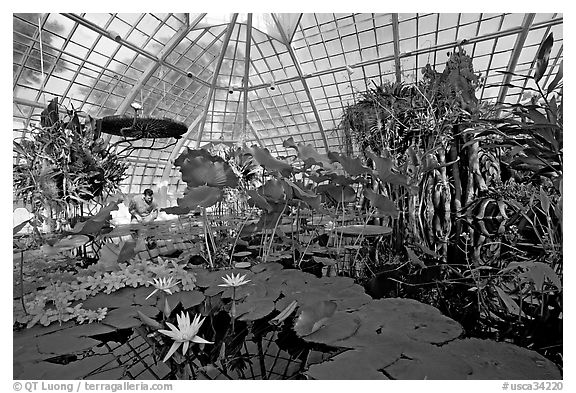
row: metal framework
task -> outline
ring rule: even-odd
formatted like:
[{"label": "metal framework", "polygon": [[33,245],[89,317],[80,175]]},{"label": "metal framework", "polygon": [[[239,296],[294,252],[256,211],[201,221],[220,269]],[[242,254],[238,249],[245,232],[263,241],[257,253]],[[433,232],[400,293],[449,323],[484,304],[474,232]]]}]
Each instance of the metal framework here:
[{"label": "metal framework", "polygon": [[[147,116],[172,118],[189,125],[187,133],[169,151],[134,151],[129,169],[142,181],[141,187],[151,187],[162,179],[178,185],[170,164],[185,145],[199,146],[209,141],[257,143],[279,154],[287,154],[281,142],[289,137],[325,151],[342,149],[339,121],[346,106],[355,102],[359,94],[373,83],[391,81],[411,83],[418,80],[420,69],[427,63],[439,71],[443,69],[447,53],[460,43],[473,59],[474,69],[487,79],[477,96],[481,99],[499,103],[517,103],[533,83],[512,74],[532,75],[535,55],[541,42],[553,31],[555,40],[544,82],[554,79],[563,61],[563,14],[520,14],[449,14],[435,13],[401,14],[225,14],[101,14],[47,13],[43,14],[14,14],[13,111],[14,137],[26,135],[31,121],[36,119],[52,97],[65,98],[64,103],[94,118],[125,113],[133,101],[141,101]],[[161,169],[148,176],[153,162]],[[139,181],[134,179],[128,188],[136,187]]]}]

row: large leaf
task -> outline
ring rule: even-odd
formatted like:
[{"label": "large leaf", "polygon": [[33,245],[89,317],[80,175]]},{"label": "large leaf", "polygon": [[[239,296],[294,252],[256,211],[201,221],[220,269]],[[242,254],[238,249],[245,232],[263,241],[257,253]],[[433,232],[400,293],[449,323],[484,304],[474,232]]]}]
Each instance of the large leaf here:
[{"label": "large leaf", "polygon": [[350,203],[356,201],[356,192],[352,187],[348,186],[342,186],[331,184],[326,185],[321,185],[317,187],[317,191],[319,194],[323,194],[329,197],[337,203]]},{"label": "large leaf", "polygon": [[48,244],[44,244],[42,247],[42,251],[47,255],[51,256],[61,252],[77,248],[82,246],[87,243],[91,239],[85,235],[71,235],[61,239],[52,246]]},{"label": "large leaf", "polygon": [[71,233],[78,234],[95,234],[99,232],[103,227],[108,226],[109,222],[111,219],[111,211],[118,210],[118,205],[119,201],[113,201],[115,202],[110,202],[107,206],[103,207],[97,214],[91,217],[86,221],[77,223],[72,230]]},{"label": "large leaf", "polygon": [[288,188],[285,183],[281,180],[275,179],[269,179],[264,185],[259,188],[259,194],[263,196],[266,200],[270,202],[277,203],[284,202],[288,197],[286,190]]},{"label": "large leaf", "polygon": [[357,330],[360,323],[360,320],[352,314],[347,312],[336,312],[335,314],[323,321],[319,321],[315,326],[320,324],[325,325],[314,329],[314,331],[304,337],[304,341],[331,345],[340,340],[346,339],[354,334]]},{"label": "large leaf", "polygon": [[329,152],[328,157],[334,161],[339,162],[343,167],[346,172],[351,176],[355,177],[366,173],[370,173],[371,171],[370,169],[364,166],[359,158],[350,158],[344,155],[337,153],[333,152]]},{"label": "large leaf", "polygon": [[292,189],[293,193],[293,198],[300,200],[304,202],[309,206],[314,209],[318,212],[325,212],[324,208],[321,205],[321,197],[314,192],[310,190],[305,190],[304,187],[300,187],[298,184],[294,183],[287,179],[284,179],[285,183],[289,185]]},{"label": "large leaf", "polygon": [[489,380],[558,380],[562,378],[560,371],[552,362],[536,352],[507,343],[473,338],[452,341],[441,348],[451,353],[472,367],[472,372],[460,379]]},{"label": "large leaf", "polygon": [[519,268],[524,271],[517,276],[526,281],[534,283],[534,286],[537,291],[543,291],[545,282],[549,280],[558,290],[562,290],[562,284],[560,279],[556,272],[547,263],[529,261],[525,262],[512,262],[501,272],[503,273]]},{"label": "large leaf", "polygon": [[249,206],[254,206],[266,211],[267,212],[271,212],[272,208],[266,199],[256,190],[248,190],[246,191],[249,197],[248,202]]},{"label": "large leaf", "polygon": [[407,186],[408,184],[408,180],[406,176],[392,172],[394,165],[393,161],[389,158],[385,158],[377,156],[372,153],[368,152],[367,154],[373,161],[375,165],[376,169],[376,173],[379,178],[385,183],[395,184]]},{"label": "large leaf", "polygon": [[543,76],[548,66],[549,59],[551,52],[552,47],[554,42],[553,34],[552,31],[541,45],[538,51],[536,58],[536,70],[534,76],[535,81],[538,83]]},{"label": "large leaf", "polygon": [[518,305],[503,289],[498,286],[494,286],[500,298],[510,313],[511,314],[517,316],[525,316],[524,312],[522,311]]},{"label": "large leaf", "polygon": [[259,165],[270,171],[276,171],[280,172],[283,176],[289,176],[292,172],[293,169],[291,165],[284,161],[279,160],[271,156],[270,152],[266,148],[263,149],[257,146],[253,146],[246,151],[252,155]]},{"label": "large leaf", "polygon": [[187,207],[191,209],[197,208],[198,206],[206,208],[211,206],[218,202],[222,198],[223,194],[222,190],[220,188],[207,186],[202,186],[198,187],[188,187],[185,192],[183,198],[178,198],[177,201],[178,206],[185,208]]},{"label": "large leaf", "polygon": [[317,152],[315,148],[311,145],[300,144],[298,146],[298,157],[302,160],[309,166],[314,165],[318,165],[322,167],[327,170],[334,170],[335,168],[328,156]]},{"label": "large leaf", "polygon": [[380,215],[395,217],[398,217],[399,212],[395,204],[388,198],[380,194],[374,192],[367,188],[364,191],[364,196],[369,199],[371,203],[377,210]]},{"label": "large leaf", "polygon": [[238,185],[238,179],[229,164],[217,156],[213,156],[203,150],[188,150],[183,154],[174,162],[179,164],[182,175],[182,180],[186,182],[189,187],[208,186],[221,188],[226,186],[230,187],[234,187]]}]

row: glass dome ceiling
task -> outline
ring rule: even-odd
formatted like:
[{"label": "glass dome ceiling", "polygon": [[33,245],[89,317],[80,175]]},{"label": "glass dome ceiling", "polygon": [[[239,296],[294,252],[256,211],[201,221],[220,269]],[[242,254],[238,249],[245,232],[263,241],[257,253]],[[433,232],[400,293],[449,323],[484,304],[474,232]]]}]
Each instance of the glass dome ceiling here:
[{"label": "glass dome ceiling", "polygon": [[165,117],[185,123],[189,130],[175,145],[163,150],[135,150],[128,159],[132,164],[124,191],[130,193],[165,182],[176,192],[180,175],[171,163],[183,148],[222,142],[256,144],[268,148],[272,154],[286,155],[283,140],[293,136],[295,141],[314,145],[320,151],[340,151],[343,147],[339,123],[345,107],[354,103],[358,94],[386,80],[410,83],[419,80],[422,68],[428,63],[439,72],[443,70],[449,53],[459,42],[473,59],[474,69],[485,77],[485,84],[477,94],[480,100],[514,103],[524,99],[524,90],[536,87],[522,78],[500,72],[507,71],[531,76],[540,43],[552,32],[555,40],[550,57],[551,70],[544,80],[553,79],[563,59],[563,15],[558,13],[536,14],[503,13],[349,14],[318,13],[266,14],[135,14],[104,13],[96,14],[47,13],[43,14],[13,14],[13,110],[14,138],[24,136],[39,119],[39,114],[55,96],[63,105],[95,118],[132,113],[131,104],[138,101],[145,116]]}]

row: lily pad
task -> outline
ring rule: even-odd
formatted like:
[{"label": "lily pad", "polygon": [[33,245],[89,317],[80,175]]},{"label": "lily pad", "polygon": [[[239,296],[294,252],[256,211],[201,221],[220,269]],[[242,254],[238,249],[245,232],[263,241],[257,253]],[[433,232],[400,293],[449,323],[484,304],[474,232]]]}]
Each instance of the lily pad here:
[{"label": "lily pad", "polygon": [[71,328],[66,330],[65,333],[71,336],[76,337],[89,337],[97,335],[109,333],[114,331],[114,329],[101,323],[88,323],[86,324],[82,324]]},{"label": "lily pad", "polygon": [[363,321],[361,330],[376,332],[378,330],[382,332],[381,337],[385,337],[388,332],[400,332],[414,340],[435,344],[441,344],[458,338],[463,332],[462,327],[455,321],[441,314],[439,310],[429,305],[426,305],[415,300],[407,299],[392,298],[375,300],[365,306],[358,311]]},{"label": "lily pad", "polygon": [[48,353],[61,355],[66,354],[72,354],[89,349],[99,344],[99,341],[86,337],[79,337],[71,335],[65,332],[58,332],[56,333],[40,336],[37,341],[37,346],[40,353],[48,354]]},{"label": "lily pad", "polygon": [[443,350],[452,353],[463,362],[469,364],[473,371],[466,377],[468,379],[491,380],[507,379],[518,380],[561,380],[562,376],[559,370],[553,363],[536,352],[508,343],[472,338],[452,341],[442,347]]},{"label": "lily pad", "polygon": [[166,299],[171,309],[174,309],[178,303],[181,303],[185,310],[201,303],[205,299],[205,295],[201,292],[193,290],[194,291],[184,291],[178,292],[166,297]]},{"label": "lily pad", "polygon": [[347,225],[349,226],[339,227],[335,228],[338,234],[342,234],[345,236],[357,236],[364,235],[365,237],[378,236],[382,236],[390,234],[392,231],[392,229],[388,227],[376,225]]},{"label": "lily pad", "polygon": [[118,329],[125,329],[130,328],[141,325],[141,321],[137,317],[139,311],[146,315],[153,315],[158,312],[157,308],[149,306],[132,306],[130,307],[124,307],[112,310],[113,311],[108,312],[105,318],[102,323],[106,325],[114,327]]},{"label": "lily pad", "polygon": [[[254,321],[265,317],[269,315],[274,309],[274,301],[271,299],[259,299],[249,300],[248,301],[249,297],[245,302],[241,303],[237,306],[237,310],[239,317],[238,319],[242,321]],[[244,315],[240,315],[242,313]]]},{"label": "lily pad", "polygon": [[314,379],[321,380],[384,380],[388,379],[383,373],[376,370],[372,365],[370,359],[366,357],[364,352],[358,351],[347,351],[337,356],[333,359],[326,361],[322,363],[313,365],[306,371],[306,375]]},{"label": "lily pad", "polygon": [[395,379],[410,380],[457,380],[464,379],[472,373],[472,369],[468,364],[449,352],[430,344],[413,342],[405,347],[402,352],[402,357],[392,364],[384,369],[386,373]]},{"label": "lily pad", "polygon": [[313,327],[313,332],[303,337],[304,340],[308,342],[321,343],[331,345],[340,340],[343,340],[354,335],[358,329],[360,324],[360,320],[352,314],[343,312],[336,312],[332,317],[328,318],[325,321],[319,320],[314,326],[321,324],[325,325],[315,330]]},{"label": "lily pad", "polygon": [[251,264],[250,262],[238,262],[234,264],[235,268],[246,269],[250,268]]},{"label": "lily pad", "polygon": [[125,307],[129,306],[133,303],[134,299],[134,288],[122,288],[118,290],[109,294],[101,293],[93,297],[88,298],[83,301],[83,308],[95,310],[104,307],[112,308]]}]

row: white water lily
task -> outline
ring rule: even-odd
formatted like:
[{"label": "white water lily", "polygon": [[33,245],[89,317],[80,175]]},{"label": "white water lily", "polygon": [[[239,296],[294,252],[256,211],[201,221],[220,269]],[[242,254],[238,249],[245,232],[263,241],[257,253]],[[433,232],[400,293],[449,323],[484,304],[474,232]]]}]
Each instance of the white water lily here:
[{"label": "white water lily", "polygon": [[209,344],[214,344],[196,335],[198,332],[205,319],[200,320],[201,315],[198,313],[190,323],[190,317],[188,313],[181,312],[177,317],[178,327],[168,322],[165,323],[170,327],[171,330],[167,330],[159,329],[158,332],[168,336],[175,341],[174,342],[163,360],[165,362],[174,354],[179,347],[183,344],[183,348],[182,352],[185,356],[189,348],[190,343]]},{"label": "white water lily", "polygon": [[173,277],[168,277],[170,278],[166,278],[154,279],[154,281],[148,281],[148,283],[152,284],[155,288],[153,292],[146,298],[146,300],[153,296],[156,292],[160,290],[172,295],[172,293],[171,289],[175,287],[179,282],[173,283],[172,284]]},{"label": "white water lily", "polygon": [[233,273],[230,277],[230,275],[226,275],[226,277],[222,277],[223,281],[224,280],[225,284],[220,284],[217,286],[228,287],[238,287],[243,285],[246,284],[252,280],[245,280],[246,275],[242,275],[242,277],[239,272],[237,276],[236,277]]}]

